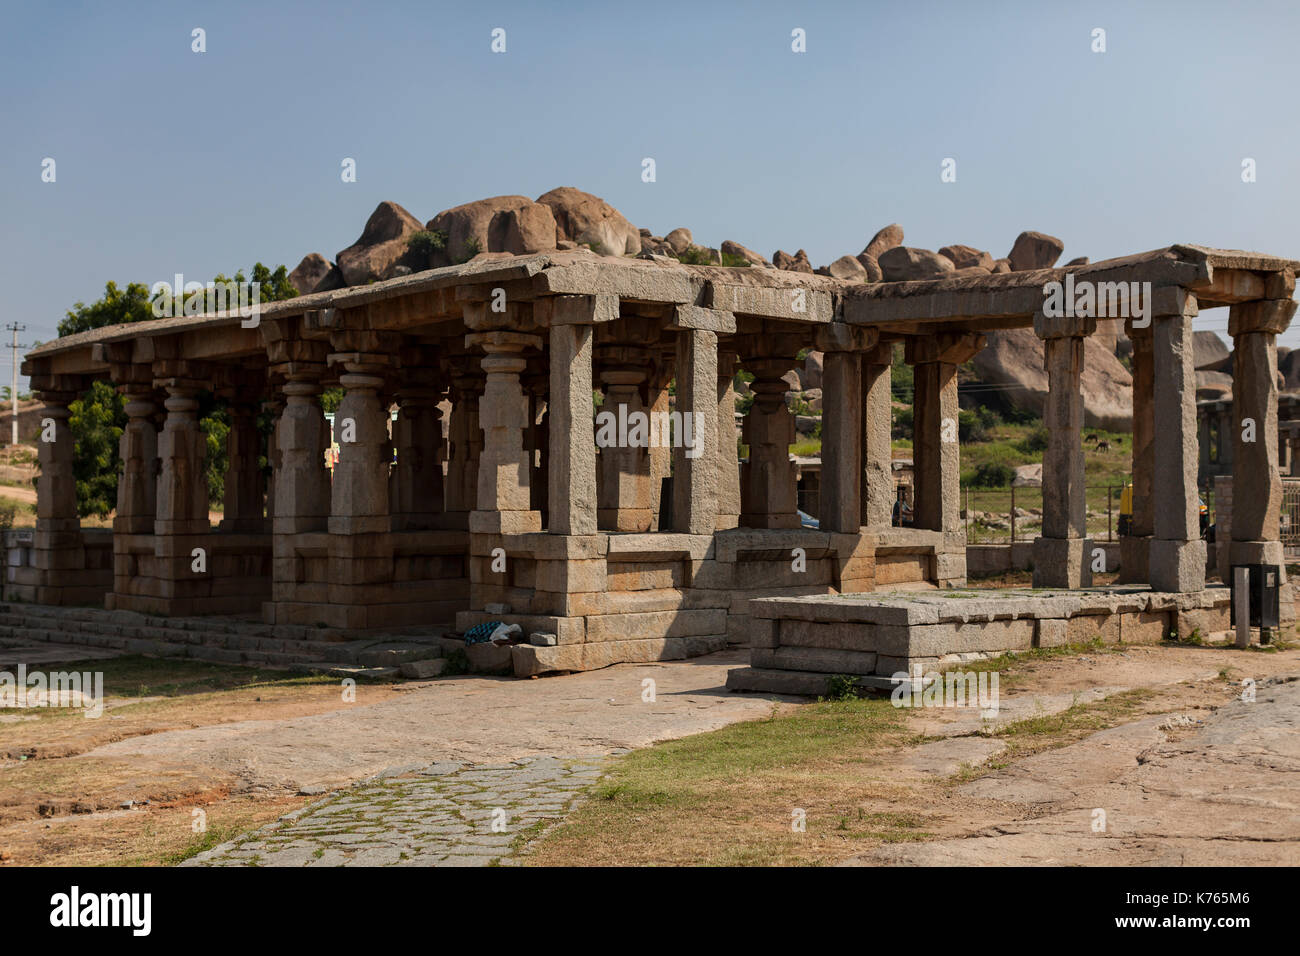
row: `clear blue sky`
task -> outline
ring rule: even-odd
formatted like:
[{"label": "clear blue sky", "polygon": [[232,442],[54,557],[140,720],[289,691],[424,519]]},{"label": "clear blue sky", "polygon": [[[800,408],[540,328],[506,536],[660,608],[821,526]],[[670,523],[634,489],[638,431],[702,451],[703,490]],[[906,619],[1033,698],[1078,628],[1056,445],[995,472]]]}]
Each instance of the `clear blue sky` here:
[{"label": "clear blue sky", "polygon": [[[377,202],[394,199],[421,219],[472,199],[572,185],[597,194],[658,235],[685,224],[704,245],[732,238],[765,254],[804,247],[816,265],[861,249],[879,225],[900,221],[910,246],[967,243],[1003,256],[1021,229],[1039,229],[1065,239],[1064,257],[1104,258],[1185,241],[1300,256],[1300,128],[1295,120],[1300,6],[1282,3],[816,3],[799,10],[791,3],[341,3],[322,1],[271,8],[261,3],[4,3],[0,45],[0,261],[6,288],[0,321],[27,323],[24,341],[49,340],[68,306],[100,297],[106,280],[154,282],[181,272],[198,281],[260,261],[292,267],[309,251],[333,256],[354,241]],[[342,158],[357,159],[358,182],[340,182]],[[957,159],[957,183],[940,182],[940,162]],[[1242,158],[1256,159],[1258,182],[1241,183]],[[641,158],[657,160],[657,182],[641,182]],[[507,53],[489,51],[494,27],[506,29]],[[806,30],[807,53],[791,53],[791,29]],[[206,29],[207,53],[190,52],[194,27]],[[1226,311],[1205,315],[1197,327],[1226,328]],[[1107,53],[1090,51],[1094,27],[1106,29]],[[40,181],[45,156],[57,161],[57,183]],[[1300,346],[1300,328],[1282,342]]]}]

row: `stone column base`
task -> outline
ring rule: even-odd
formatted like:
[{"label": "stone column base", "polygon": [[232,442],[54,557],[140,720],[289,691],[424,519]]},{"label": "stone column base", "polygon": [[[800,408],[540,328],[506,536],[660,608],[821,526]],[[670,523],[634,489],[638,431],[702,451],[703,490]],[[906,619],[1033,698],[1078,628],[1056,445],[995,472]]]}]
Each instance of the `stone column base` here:
[{"label": "stone column base", "polygon": [[1147,582],[1149,575],[1149,560],[1150,536],[1119,536],[1120,552],[1120,564],[1118,582],[1122,584]]},{"label": "stone column base", "polygon": [[1164,592],[1191,592],[1203,590],[1205,586],[1205,570],[1207,555],[1206,543],[1202,540],[1183,541],[1153,538],[1150,543],[1149,558],[1149,580],[1152,590]]},{"label": "stone column base", "polygon": [[[1286,584],[1286,578],[1283,546],[1280,541],[1233,541],[1228,544],[1229,567],[1236,566],[1258,564],[1269,564],[1278,566],[1281,572],[1279,584]],[[1231,577],[1226,568],[1222,577],[1225,584],[1230,583]]]},{"label": "stone column base", "polygon": [[1034,540],[1033,557],[1034,561],[1033,584],[1034,588],[1077,588],[1090,587],[1092,583],[1091,561],[1092,541],[1086,538],[1066,539],[1039,537]]}]

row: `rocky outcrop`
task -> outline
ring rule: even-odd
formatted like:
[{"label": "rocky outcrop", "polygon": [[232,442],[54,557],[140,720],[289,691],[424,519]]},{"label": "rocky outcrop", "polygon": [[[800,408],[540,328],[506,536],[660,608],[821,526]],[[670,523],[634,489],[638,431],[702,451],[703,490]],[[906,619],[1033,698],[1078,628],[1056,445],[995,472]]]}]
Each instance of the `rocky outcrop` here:
[{"label": "rocky outcrop", "polygon": [[385,278],[408,254],[407,244],[410,236],[423,229],[422,223],[397,203],[386,201],[380,203],[368,219],[361,236],[355,243],[337,255],[336,262],[346,285],[354,286]]},{"label": "rocky outcrop", "polygon": [[741,258],[748,262],[753,266],[768,268],[773,268],[772,263],[754,251],[732,240],[724,240],[719,250],[724,254]]},{"label": "rocky outcrop", "polygon": [[1300,388],[1300,349],[1292,350],[1283,355],[1281,347],[1278,349],[1279,357],[1278,361],[1279,371],[1283,376],[1286,389]]},{"label": "rocky outcrop", "polygon": [[1012,271],[1023,271],[1048,268],[1052,267],[1063,251],[1065,242],[1055,237],[1034,231],[1026,231],[1019,235],[1007,257]]},{"label": "rocky outcrop", "polygon": [[[1005,400],[1021,409],[1041,416],[1044,411],[1048,388],[1043,341],[1029,328],[989,331],[987,345],[973,358],[974,366],[982,382],[1003,386],[1002,395]],[[1086,338],[1081,388],[1084,400],[1085,426],[1120,431],[1131,430],[1132,378],[1127,369],[1094,336]]]},{"label": "rocky outcrop", "polygon": [[955,267],[950,259],[930,250],[900,246],[896,246],[884,252],[878,259],[884,281],[902,281],[940,278],[954,271]]},{"label": "rocky outcrop", "polygon": [[872,282],[878,282],[883,280],[883,273],[876,258],[864,252],[859,254],[856,258],[863,267],[867,277],[865,281]]},{"label": "rocky outcrop", "polygon": [[827,268],[829,275],[838,279],[857,282],[868,282],[868,274],[863,265],[853,256],[845,255],[831,263]]},{"label": "rocky outcrop", "polygon": [[516,255],[551,251],[556,248],[557,231],[556,222],[550,207],[520,195],[511,195],[482,199],[445,210],[428,222],[427,229],[447,235],[445,248],[433,256],[432,265],[440,266],[463,262],[483,252],[507,253]]},{"label": "rocky outcrop", "polygon": [[991,273],[994,264],[993,258],[988,252],[965,245],[956,244],[940,248],[939,254],[951,260],[956,268],[979,267]]},{"label": "rocky outcrop", "polygon": [[674,253],[679,255],[684,253],[694,245],[691,231],[683,227],[679,227],[669,232],[664,238],[666,243],[670,246]]},{"label": "rocky outcrop", "polygon": [[816,351],[809,351],[805,357],[803,370],[801,378],[804,387],[810,389],[821,389],[823,384],[824,356],[822,352]]},{"label": "rocky outcrop", "polygon": [[895,222],[880,229],[873,237],[862,251],[862,255],[868,255],[878,261],[883,253],[902,244],[904,237],[903,227]]},{"label": "rocky outcrop", "polygon": [[[1230,356],[1230,349],[1214,331],[1193,331],[1194,357],[1194,368],[1199,369],[1218,369],[1221,363]],[[1230,367],[1222,370],[1231,373]]]},{"label": "rocky outcrop", "polygon": [[814,271],[805,251],[800,248],[793,257],[779,249],[773,255],[772,261],[777,269],[812,274]]},{"label": "rocky outcrop", "polygon": [[639,232],[617,209],[598,197],[571,187],[558,187],[538,197],[537,202],[550,207],[556,224],[556,239],[570,240],[591,247],[600,254],[613,256],[636,255],[641,249],[641,237]]},{"label": "rocky outcrop", "polygon": [[311,253],[303,258],[300,262],[289,274],[289,281],[300,294],[306,294],[316,291],[318,286],[335,266],[319,253]]}]

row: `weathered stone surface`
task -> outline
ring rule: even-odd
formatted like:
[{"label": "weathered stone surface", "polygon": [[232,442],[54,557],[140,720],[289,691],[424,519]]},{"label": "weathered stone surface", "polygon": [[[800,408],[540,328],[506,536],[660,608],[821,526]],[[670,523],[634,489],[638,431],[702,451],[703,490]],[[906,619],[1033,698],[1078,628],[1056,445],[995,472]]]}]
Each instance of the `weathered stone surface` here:
[{"label": "weathered stone surface", "polygon": [[754,251],[732,240],[724,240],[720,247],[720,251],[725,254],[742,258],[753,266],[772,268],[772,263]]},{"label": "weathered stone surface", "polygon": [[1068,268],[1077,266],[1081,266],[1089,264],[1089,257],[1085,256],[1077,257],[1065,263],[1065,267]]},{"label": "weathered stone surface", "polygon": [[881,255],[890,249],[900,246],[904,239],[904,231],[901,225],[894,223],[884,227],[876,233],[863,250],[862,254],[870,256],[878,261]]},{"label": "weathered stone surface", "polygon": [[852,281],[869,281],[867,272],[863,265],[853,256],[845,255],[831,263],[828,268],[829,274],[835,278]]},{"label": "weathered stone surface", "polygon": [[[996,330],[988,333],[988,345],[974,357],[975,367],[983,382],[1007,386],[1003,397],[1017,407],[1041,416],[1045,407],[1048,388],[1042,340],[1030,329]],[[1085,427],[1125,431],[1131,427],[1132,403],[1132,377],[1128,370],[1100,343],[1089,337],[1085,342],[1084,368],[1081,383],[1084,399]]]},{"label": "weathered stone surface", "polygon": [[858,261],[862,266],[866,274],[866,281],[871,282],[877,282],[881,281],[883,277],[883,273],[877,260],[875,257],[864,252],[857,256]]},{"label": "weathered stone surface", "polygon": [[1010,261],[1005,258],[995,260],[991,271],[994,274],[1006,274],[1011,272]]},{"label": "weathered stone surface", "polygon": [[399,666],[402,676],[411,679],[426,679],[438,676],[442,673],[447,664],[446,659],[442,658],[428,659],[402,662]]},{"label": "weathered stone surface", "polygon": [[951,260],[956,268],[979,267],[991,273],[994,265],[993,257],[987,252],[967,245],[956,244],[940,248],[939,253]]},{"label": "weathered stone surface", "polygon": [[427,225],[427,229],[447,234],[446,248],[435,258],[434,264],[440,266],[466,261],[474,255],[485,253],[507,253],[515,255],[549,251],[556,249],[557,230],[555,218],[550,207],[520,195],[485,198],[439,212]]},{"label": "weathered stone surface", "polygon": [[1193,335],[1194,353],[1194,369],[1203,370],[1213,369],[1229,357],[1231,351],[1215,331],[1195,331]]},{"label": "weathered stone surface", "polygon": [[289,275],[290,282],[301,295],[313,292],[334,266],[319,253],[311,253],[304,257]]},{"label": "weathered stone surface", "polygon": [[930,250],[909,247],[895,246],[877,257],[885,281],[901,281],[939,278],[954,271],[955,267],[950,259]]},{"label": "weathered stone surface", "polygon": [[1007,257],[1011,271],[1022,271],[1049,268],[1056,262],[1064,248],[1064,242],[1058,238],[1038,232],[1026,231],[1019,235]]},{"label": "weathered stone surface", "polygon": [[571,240],[583,245],[590,245],[603,255],[635,255],[641,249],[641,238],[637,229],[615,208],[600,198],[572,187],[559,187],[539,196],[537,201],[550,207],[555,218],[557,239]]},{"label": "weathered stone surface", "polygon": [[772,261],[775,267],[782,270],[812,274],[814,270],[804,250],[800,249],[792,256],[779,249],[774,253]]},{"label": "weathered stone surface", "polygon": [[821,389],[823,383],[824,353],[814,350],[805,355],[804,365],[801,376],[801,380],[805,389]]},{"label": "weathered stone surface", "polygon": [[407,244],[410,236],[423,229],[422,223],[397,203],[386,201],[380,203],[368,220],[359,239],[351,246],[340,252],[336,258],[338,267],[347,285],[361,285],[384,278],[408,253]]},{"label": "weathered stone surface", "polygon": [[685,252],[694,245],[692,234],[690,230],[682,226],[671,231],[664,237],[665,241],[675,254],[679,255]]}]

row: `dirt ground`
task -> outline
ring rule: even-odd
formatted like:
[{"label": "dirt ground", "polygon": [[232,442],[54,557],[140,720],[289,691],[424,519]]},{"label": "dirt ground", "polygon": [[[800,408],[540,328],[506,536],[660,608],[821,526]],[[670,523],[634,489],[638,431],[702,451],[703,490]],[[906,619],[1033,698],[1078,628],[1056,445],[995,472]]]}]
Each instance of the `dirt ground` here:
[{"label": "dirt ground", "polygon": [[[419,683],[358,685],[354,702],[345,700],[339,682],[191,663],[123,659],[94,666],[126,668],[100,720],[51,711],[0,711],[0,862],[7,864],[172,863],[296,808],[319,794],[392,768],[441,761],[493,762],[537,755],[602,754],[700,734],[808,706],[788,699],[725,692],[725,671],[746,662],[744,651],[734,651],[681,662],[618,666],[582,674],[528,681],[466,676]],[[1257,682],[1261,702],[1300,685],[1265,682],[1300,675],[1300,648],[1269,652],[1184,645],[1108,648],[1019,662],[1002,673],[999,713],[991,722],[972,710],[918,710],[905,713],[906,733],[826,768],[837,785],[799,798],[811,816],[843,817],[848,807],[869,820],[912,820],[910,839],[851,839],[829,827],[783,857],[726,858],[727,826],[703,804],[662,831],[661,862],[964,863],[1095,862],[1094,810],[1105,810],[1114,836],[1104,849],[1117,863],[1198,862],[1249,855],[1249,862],[1298,862],[1296,727],[1273,725],[1278,709],[1257,705],[1225,729],[1247,676]],[[566,843],[563,828],[536,853],[537,863],[645,862],[644,852],[621,852],[614,833]],[[788,829],[787,794],[747,795],[733,812],[758,814],[771,799],[776,829]],[[1257,835],[1226,838],[1222,817],[1235,814]],[[1233,774],[1251,778],[1233,794]],[[1097,709],[1064,721],[1081,707]]]}]

